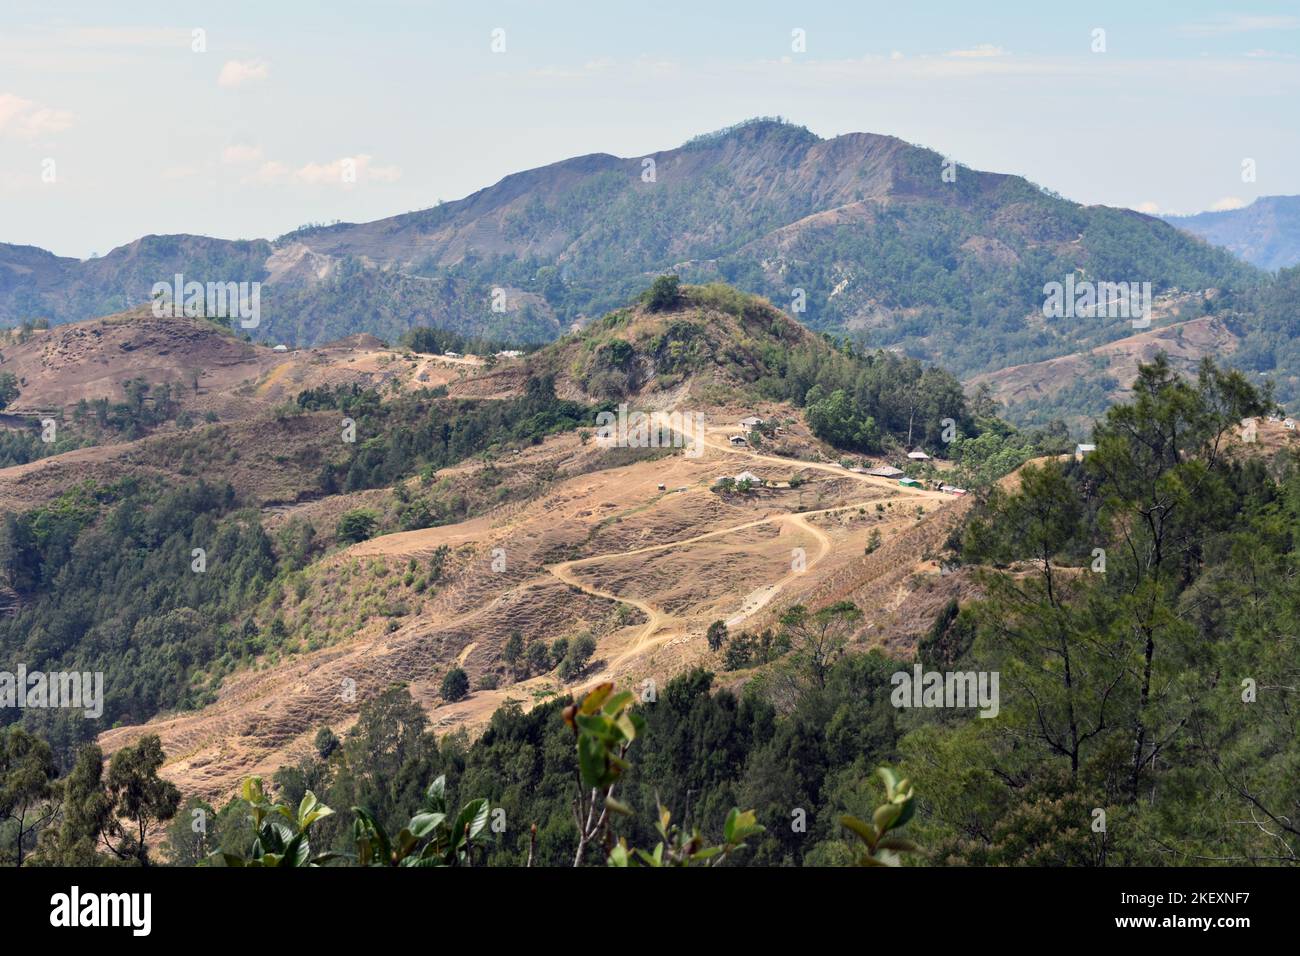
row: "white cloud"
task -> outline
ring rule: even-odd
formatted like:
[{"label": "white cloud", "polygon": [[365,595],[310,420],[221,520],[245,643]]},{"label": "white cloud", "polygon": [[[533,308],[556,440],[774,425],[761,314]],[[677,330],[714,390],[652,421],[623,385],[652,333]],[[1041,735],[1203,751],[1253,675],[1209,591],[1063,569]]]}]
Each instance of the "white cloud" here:
[{"label": "white cloud", "polygon": [[0,93],[0,135],[10,135],[20,139],[35,139],[65,130],[71,125],[73,116],[69,111],[53,109],[9,93]]},{"label": "white cloud", "polygon": [[1140,203],[1135,207],[1136,211],[1149,215],[1157,215],[1160,211],[1160,207],[1156,202],[1149,200]]},{"label": "white cloud", "polygon": [[1242,208],[1247,205],[1246,201],[1238,197],[1229,196],[1221,198],[1209,206],[1209,211],[1227,211]]},{"label": "white cloud", "polygon": [[1246,57],[1254,59],[1294,59],[1296,55],[1272,50],[1262,49],[1253,49],[1245,53]]},{"label": "white cloud", "polygon": [[269,75],[269,67],[264,61],[256,60],[229,60],[222,66],[218,79],[219,86],[226,88],[237,88],[246,84],[266,79]]},{"label": "white cloud", "polygon": [[262,164],[255,173],[246,178],[246,182],[268,184],[286,181],[290,174],[290,168],[284,164],[277,161],[269,161]]},{"label": "white cloud", "polygon": [[260,161],[263,157],[263,151],[260,146],[240,144],[224,147],[221,158],[224,164],[231,165],[246,165]]},{"label": "white cloud", "polygon": [[978,58],[1000,57],[1008,54],[1004,48],[992,44],[984,43],[968,49],[952,50],[944,55],[951,57]]},{"label": "white cloud", "polygon": [[400,170],[393,166],[383,167],[371,165],[372,157],[366,153],[352,157],[344,157],[327,164],[310,163],[295,171],[293,176],[296,181],[309,184],[344,184],[369,181],[393,182],[400,178]]},{"label": "white cloud", "polygon": [[267,161],[244,181],[265,184],[292,183],[307,185],[332,185],[347,186],[369,182],[396,182],[401,176],[401,170],[395,166],[379,166],[372,164],[373,157],[366,153],[322,163],[310,162],[296,169],[277,161]]},{"label": "white cloud", "polygon": [[1262,31],[1291,30],[1300,28],[1300,17],[1291,15],[1269,16],[1235,15],[1224,15],[1204,21],[1185,24],[1179,27],[1178,31],[1186,35],[1200,37]]}]

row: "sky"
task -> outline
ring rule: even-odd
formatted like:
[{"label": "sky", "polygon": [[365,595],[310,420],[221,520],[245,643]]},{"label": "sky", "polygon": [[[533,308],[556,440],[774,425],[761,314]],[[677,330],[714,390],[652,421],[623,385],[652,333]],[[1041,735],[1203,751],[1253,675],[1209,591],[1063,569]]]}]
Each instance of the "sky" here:
[{"label": "sky", "polygon": [[851,132],[889,133],[979,169],[1019,174],[1079,202],[1178,214],[1247,204],[1258,196],[1300,194],[1300,3],[1106,2],[850,2],[531,0],[500,2],[153,0],[5,0],[0,9],[0,240],[85,259],[144,235],[186,232],[229,238],[272,238],[307,223],[372,220],[462,197],[513,172],[591,152],[640,157],[753,116],[780,115],[825,137]]}]

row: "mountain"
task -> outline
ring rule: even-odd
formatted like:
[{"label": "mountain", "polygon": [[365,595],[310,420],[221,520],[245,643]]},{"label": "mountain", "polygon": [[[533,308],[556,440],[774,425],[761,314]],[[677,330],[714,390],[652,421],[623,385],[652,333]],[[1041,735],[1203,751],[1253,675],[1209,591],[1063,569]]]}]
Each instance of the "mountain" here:
[{"label": "mountain", "polygon": [[1239,209],[1201,213],[1188,216],[1164,216],[1165,221],[1183,231],[1230,251],[1245,261],[1262,269],[1275,270],[1300,264],[1300,196],[1275,196],[1259,198],[1249,205]]},{"label": "mountain", "polygon": [[431,324],[469,334],[538,343],[621,305],[659,273],[674,271],[691,283],[722,280],[767,297],[815,330],[865,335],[872,345],[897,348],[965,375],[1069,354],[1129,335],[1128,322],[1083,318],[1042,321],[1043,285],[1077,272],[1100,281],[1150,281],[1155,291],[1200,290],[1253,281],[1251,268],[1153,218],[1130,211],[1077,205],[1017,177],[953,167],[947,177],[942,155],[889,136],[855,132],[825,140],[798,126],[764,118],[713,133],[647,157],[583,156],[512,175],[459,201],[370,223],[307,227],[273,240],[229,241],[192,236],[149,236],[85,263],[30,248],[0,245],[0,319],[13,322],[43,315],[58,323],[116,311],[147,301],[152,285],[180,273],[200,281],[265,282],[258,338],[312,345],[362,331],[392,339],[411,326]]}]

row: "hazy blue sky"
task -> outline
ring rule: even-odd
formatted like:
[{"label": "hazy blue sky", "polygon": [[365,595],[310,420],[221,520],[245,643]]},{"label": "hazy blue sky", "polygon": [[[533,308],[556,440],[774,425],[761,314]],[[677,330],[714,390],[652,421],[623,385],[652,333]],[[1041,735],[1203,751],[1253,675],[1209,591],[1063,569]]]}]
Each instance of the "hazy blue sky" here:
[{"label": "hazy blue sky", "polygon": [[[826,137],[854,130],[887,133],[934,148],[976,168],[1018,173],[1079,201],[1185,213],[1300,190],[1300,3],[1006,2],[645,2],[339,2],[134,2],[5,0],[0,12],[0,239],[85,258],[148,233],[193,232],[226,237],[272,237],[309,221],[372,219],[460,197],[516,171],[591,151],[638,157],[751,116],[780,114]],[[205,30],[207,52],[192,52],[193,30]],[[806,53],[791,50],[794,29],[806,31]],[[1255,160],[1256,182],[1242,182],[1241,163]],[[495,28],[505,30],[505,53],[490,49]],[[1096,28],[1105,30],[1105,53],[1092,52]],[[356,170],[356,182],[344,182],[344,159]]]}]

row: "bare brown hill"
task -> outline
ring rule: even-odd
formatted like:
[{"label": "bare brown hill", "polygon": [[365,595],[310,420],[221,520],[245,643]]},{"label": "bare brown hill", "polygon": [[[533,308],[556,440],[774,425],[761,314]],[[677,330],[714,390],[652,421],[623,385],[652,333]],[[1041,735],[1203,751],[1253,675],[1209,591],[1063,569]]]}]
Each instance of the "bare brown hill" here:
[{"label": "bare brown hill", "polygon": [[[1114,384],[1105,390],[1106,404],[1123,400],[1136,376],[1139,363],[1149,363],[1160,351],[1167,354],[1174,368],[1184,374],[1193,374],[1202,357],[1223,357],[1235,351],[1239,340],[1219,317],[1207,316],[1139,333],[1087,351],[1046,361],[1015,366],[972,378],[966,384],[973,389],[985,383],[992,389],[992,397],[1010,409],[1030,403],[1047,401],[1082,382],[1111,380]],[[1086,415],[1067,416],[1067,424],[1084,428],[1092,419]]]},{"label": "bare brown hill", "polygon": [[15,375],[20,393],[6,411],[20,415],[67,411],[83,400],[124,401],[129,380],[171,386],[174,401],[195,412],[212,412],[222,420],[247,420],[311,387],[356,383],[368,387],[431,387],[453,383],[479,367],[479,359],[424,356],[388,347],[373,335],[359,334],[316,348],[281,351],[248,342],[206,319],[154,317],[147,307],[126,313],[33,332],[25,342],[3,348],[0,371]]},{"label": "bare brown hill", "polygon": [[[440,729],[481,727],[508,698],[530,705],[566,688],[553,672],[521,678],[504,665],[501,648],[515,629],[534,641],[589,632],[598,641],[597,657],[575,686],[605,679],[663,682],[694,662],[719,666],[702,638],[711,620],[727,619],[733,628],[755,626],[794,601],[816,598],[824,574],[863,590],[863,577],[892,574],[886,597],[867,606],[869,621],[908,615],[899,596],[938,574],[924,567],[931,521],[956,499],[825,465],[804,464],[809,483],[791,489],[779,485],[798,465],[712,443],[699,459],[680,454],[581,473],[554,483],[531,500],[509,504],[459,524],[382,536],[327,557],[307,571],[307,586],[296,599],[285,595],[258,614],[280,614],[292,634],[301,636],[300,653],[227,679],[215,704],[195,713],[161,717],[141,727],[111,730],[100,738],[109,752],[147,731],[160,733],[169,757],[166,773],[188,790],[213,796],[230,792],[244,774],[271,771],[303,753],[319,725],[345,727],[362,701],[395,681],[408,683]],[[439,546],[447,546],[446,577],[432,594],[416,596],[398,573],[411,562],[422,566]],[[715,473],[747,466],[775,484],[766,491],[726,497],[710,490]],[[441,678],[454,663],[467,669],[476,690],[464,701],[444,702],[437,693]],[[557,458],[599,455],[601,450],[561,435],[532,454]],[[885,564],[870,563],[865,551],[873,530],[887,542],[906,540]],[[328,646],[307,651],[307,643],[350,623]],[[917,605],[914,633],[928,625],[923,605]],[[397,619],[379,611],[389,605],[405,608]]]}]

